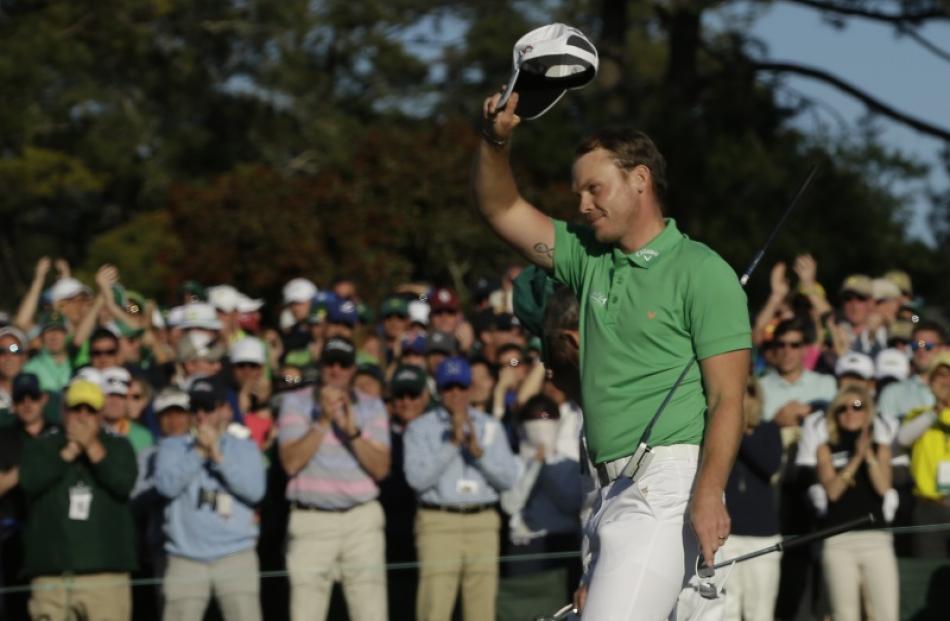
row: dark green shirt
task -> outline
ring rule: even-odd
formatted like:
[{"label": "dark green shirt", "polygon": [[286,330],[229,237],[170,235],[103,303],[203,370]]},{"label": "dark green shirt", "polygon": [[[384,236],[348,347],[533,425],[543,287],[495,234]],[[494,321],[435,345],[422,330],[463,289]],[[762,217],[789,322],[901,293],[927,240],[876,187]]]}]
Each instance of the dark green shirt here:
[{"label": "dark green shirt", "polygon": [[[580,304],[581,376],[584,416],[589,449],[596,464],[632,454],[648,422],[693,354],[700,360],[719,354],[752,347],[746,297],[732,268],[706,245],[688,239],[670,218],[661,234],[630,255],[615,247],[597,242],[591,229],[555,221],[555,279],[574,289]],[[705,422],[706,400],[699,366],[694,364],[652,431],[650,445],[697,444],[702,442]]]}]

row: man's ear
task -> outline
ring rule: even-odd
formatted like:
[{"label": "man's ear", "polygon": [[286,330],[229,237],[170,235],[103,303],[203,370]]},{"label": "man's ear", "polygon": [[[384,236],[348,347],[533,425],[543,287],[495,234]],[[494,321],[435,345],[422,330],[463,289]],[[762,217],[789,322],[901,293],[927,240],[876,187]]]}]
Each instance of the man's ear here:
[{"label": "man's ear", "polygon": [[640,164],[629,171],[627,179],[628,182],[637,193],[642,193],[651,187],[652,181],[652,174],[650,170],[647,166]]},{"label": "man's ear", "polygon": [[571,345],[574,349],[579,350],[580,345],[579,340],[579,331],[570,329],[561,329],[561,338],[566,339]]}]

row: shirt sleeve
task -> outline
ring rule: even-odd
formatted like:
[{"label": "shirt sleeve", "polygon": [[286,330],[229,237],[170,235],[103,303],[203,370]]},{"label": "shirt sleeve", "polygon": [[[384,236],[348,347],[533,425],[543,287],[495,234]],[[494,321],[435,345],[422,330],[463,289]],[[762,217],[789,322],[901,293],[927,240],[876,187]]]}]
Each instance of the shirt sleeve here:
[{"label": "shirt sleeve", "polygon": [[278,417],[278,443],[283,445],[298,439],[307,433],[311,422],[312,402],[296,394],[290,394],[282,401]]},{"label": "shirt sleeve", "polygon": [[583,227],[568,224],[560,220],[554,220],[555,232],[554,265],[554,276],[555,280],[571,288],[575,293],[579,292],[583,282],[583,275],[588,253],[587,245],[590,241],[591,231]]},{"label": "shirt sleeve", "polygon": [[499,492],[512,488],[521,476],[525,465],[513,455],[506,438],[504,431],[499,422],[489,418],[485,423],[481,441],[483,453],[475,462],[487,481]]},{"label": "shirt sleeve", "polygon": [[436,422],[423,417],[411,422],[404,435],[404,472],[408,483],[416,492],[420,494],[436,486],[441,476],[452,460],[459,458],[460,448],[446,440],[442,429]]},{"label": "shirt sleeve", "polygon": [[699,360],[732,351],[751,348],[751,333],[746,296],[732,268],[719,257],[714,254],[701,263],[693,274],[686,307],[694,351]]},{"label": "shirt sleeve", "polygon": [[378,444],[388,447],[390,446],[390,441],[389,418],[383,402],[379,399],[364,397],[360,403],[362,411],[359,419],[363,435]]},{"label": "shirt sleeve", "polygon": [[212,471],[219,473],[228,489],[235,495],[251,505],[258,503],[263,498],[266,488],[265,471],[263,462],[260,452],[255,444],[249,440],[235,439],[224,444],[222,448],[222,461],[211,466]]}]

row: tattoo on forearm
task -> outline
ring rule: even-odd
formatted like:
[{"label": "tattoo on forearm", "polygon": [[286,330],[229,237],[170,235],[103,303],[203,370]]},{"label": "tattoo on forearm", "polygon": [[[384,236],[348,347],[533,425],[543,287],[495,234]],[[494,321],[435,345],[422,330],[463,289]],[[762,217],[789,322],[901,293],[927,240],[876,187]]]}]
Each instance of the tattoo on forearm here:
[{"label": "tattoo on forearm", "polygon": [[540,242],[535,244],[533,248],[537,253],[542,255],[553,261],[554,253],[554,246],[549,246],[542,242]]}]

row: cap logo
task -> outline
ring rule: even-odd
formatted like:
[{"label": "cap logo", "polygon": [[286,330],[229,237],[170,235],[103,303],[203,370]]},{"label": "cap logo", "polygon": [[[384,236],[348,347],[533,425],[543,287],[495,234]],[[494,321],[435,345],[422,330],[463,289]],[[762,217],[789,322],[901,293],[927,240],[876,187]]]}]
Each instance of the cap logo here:
[{"label": "cap logo", "polygon": [[209,391],[207,392],[213,391],[213,386],[208,382],[197,382],[192,389],[194,391],[202,391],[200,392]]}]

